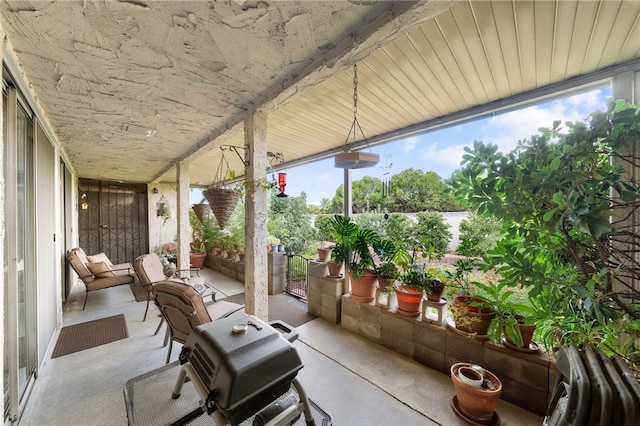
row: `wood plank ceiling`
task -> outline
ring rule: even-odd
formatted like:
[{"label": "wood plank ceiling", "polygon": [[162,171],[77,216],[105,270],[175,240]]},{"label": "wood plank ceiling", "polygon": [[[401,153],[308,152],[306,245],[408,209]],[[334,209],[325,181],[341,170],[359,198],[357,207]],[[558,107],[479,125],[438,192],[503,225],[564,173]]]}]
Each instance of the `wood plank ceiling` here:
[{"label": "wood plank ceiling", "polygon": [[[640,2],[619,1],[464,1],[379,49],[358,63],[358,118],[366,137],[373,137],[524,93],[615,65],[638,59],[640,55]],[[326,157],[343,148],[353,119],[353,71],[348,69],[328,81],[313,88],[294,101],[271,113],[268,122],[269,150],[284,153],[287,161],[313,156],[320,151],[326,151]],[[220,153],[214,150],[194,161],[193,168],[205,172],[204,164],[217,164]],[[211,182],[212,174],[193,172],[193,182]],[[242,132],[226,143],[242,146]]]},{"label": "wood plank ceiling", "polygon": [[[376,144],[414,130],[416,126],[502,100],[506,102],[527,93],[620,64],[636,65],[640,57],[640,1],[479,1],[399,3],[403,9],[390,12],[389,2],[278,2],[242,12],[236,5],[261,2],[187,2],[193,10],[165,10],[163,15],[154,14],[143,2],[126,1],[132,11],[126,15],[114,13],[110,2],[85,2],[83,7],[62,15],[60,2],[10,1],[2,2],[3,25],[16,61],[20,63],[65,151],[80,177],[132,181],[175,182],[175,161],[189,159],[192,185],[212,184],[221,158],[220,144],[243,146],[242,114],[256,106],[268,112],[268,151],[283,153],[285,167],[327,157],[346,148],[345,141],[353,120],[353,63],[358,65],[358,118],[366,137]],[[112,128],[128,116],[138,125],[151,119],[157,134],[147,139],[123,139],[122,132]],[[331,33],[349,34],[353,45],[336,54],[336,50],[346,39],[330,38]],[[243,167],[236,154],[227,152],[230,167],[242,175]],[[194,36],[203,27],[212,35],[210,39]],[[177,65],[180,61],[192,63],[187,73]],[[277,48],[258,37],[279,40]],[[228,43],[213,43],[223,32]],[[100,103],[101,97],[111,97],[108,108]],[[268,21],[276,10],[283,20]],[[70,44],[61,49],[56,38]],[[57,19],[60,25],[50,26],[50,19]],[[361,148],[364,144],[358,140],[352,147]],[[286,68],[287,74],[278,74],[278,68]],[[99,125],[109,120],[109,129]]]}]

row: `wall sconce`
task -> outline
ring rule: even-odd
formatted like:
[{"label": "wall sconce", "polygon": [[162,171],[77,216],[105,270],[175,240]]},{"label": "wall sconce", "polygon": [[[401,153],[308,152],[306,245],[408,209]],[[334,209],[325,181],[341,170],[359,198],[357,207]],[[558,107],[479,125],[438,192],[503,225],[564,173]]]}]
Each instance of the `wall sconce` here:
[{"label": "wall sconce", "polygon": [[158,194],[159,192],[159,190],[158,189],[154,187],[152,191],[154,194]]},{"label": "wall sconce", "polygon": [[282,172],[279,172],[278,175],[278,181],[277,181],[280,192],[277,196],[278,197],[288,197],[288,195],[283,191],[285,191],[286,183],[286,173]]},{"label": "wall sconce", "polygon": [[88,194],[84,193],[81,195],[81,199],[84,201],[81,204],[81,209],[84,210],[88,210],[89,206],[89,205],[86,200],[87,199],[87,195]]}]

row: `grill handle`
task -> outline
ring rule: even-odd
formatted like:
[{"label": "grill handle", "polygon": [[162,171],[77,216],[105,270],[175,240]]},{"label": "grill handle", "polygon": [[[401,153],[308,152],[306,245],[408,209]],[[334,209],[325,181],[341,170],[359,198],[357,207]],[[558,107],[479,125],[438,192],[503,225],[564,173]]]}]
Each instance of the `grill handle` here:
[{"label": "grill handle", "polygon": [[281,333],[285,339],[292,343],[297,339],[299,335],[296,329],[288,324],[282,321],[278,320],[269,321],[269,325]]}]

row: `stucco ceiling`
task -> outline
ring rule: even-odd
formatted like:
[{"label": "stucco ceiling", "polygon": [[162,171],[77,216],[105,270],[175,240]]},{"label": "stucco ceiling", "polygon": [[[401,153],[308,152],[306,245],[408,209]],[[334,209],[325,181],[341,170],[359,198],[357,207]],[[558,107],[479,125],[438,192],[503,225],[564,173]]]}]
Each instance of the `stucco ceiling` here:
[{"label": "stucco ceiling", "polygon": [[[640,56],[640,1],[435,1],[431,2],[331,1],[267,1],[165,2],[131,1],[3,1],[1,22],[8,37],[8,47],[29,82],[46,118],[79,177],[134,182],[175,181],[175,162],[189,159],[191,182],[199,186],[213,182],[220,159],[220,144],[243,146],[242,122],[247,112],[257,108],[268,113],[268,150],[282,153],[286,164],[297,164],[342,150],[353,119],[353,64],[358,63],[359,85],[358,117],[367,138],[376,143],[419,128],[426,123],[485,105],[512,101],[520,96],[621,64],[635,64]],[[153,130],[152,136],[136,135],[121,130],[127,123]],[[228,155],[232,169],[243,172],[239,158]]]}]

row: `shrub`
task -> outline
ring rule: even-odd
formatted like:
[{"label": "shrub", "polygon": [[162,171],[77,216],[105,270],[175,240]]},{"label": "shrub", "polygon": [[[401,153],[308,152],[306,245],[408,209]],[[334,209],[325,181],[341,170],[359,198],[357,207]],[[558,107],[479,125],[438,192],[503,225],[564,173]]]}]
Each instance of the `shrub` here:
[{"label": "shrub", "polygon": [[466,219],[462,220],[459,227],[461,243],[457,250],[459,254],[467,256],[482,256],[489,250],[495,247],[496,242],[500,237],[501,223],[496,219],[490,216],[481,216],[475,213],[471,213]]},{"label": "shrub", "polygon": [[447,251],[448,245],[453,235],[448,229],[449,225],[445,223],[442,215],[437,212],[419,212],[416,214],[417,222],[412,229],[412,233],[421,248],[429,253],[430,257],[436,259],[442,258]]}]

